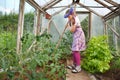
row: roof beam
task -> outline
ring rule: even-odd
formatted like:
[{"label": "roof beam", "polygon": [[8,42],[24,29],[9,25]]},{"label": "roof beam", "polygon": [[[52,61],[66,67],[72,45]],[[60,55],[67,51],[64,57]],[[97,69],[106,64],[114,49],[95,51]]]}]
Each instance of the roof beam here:
[{"label": "roof beam", "polygon": [[69,5],[64,8],[63,8],[60,10],[52,14],[52,16],[54,16],[58,14],[66,9],[72,5],[73,4],[69,4]]},{"label": "roof beam", "polygon": [[[86,7],[93,8],[104,8],[104,6],[88,6]],[[53,7],[50,8],[57,8],[68,7],[66,6],[57,6]],[[109,6],[109,7],[113,8],[111,7],[117,7],[115,6]],[[77,8],[81,8],[80,5],[79,7],[75,7]]]},{"label": "roof beam", "polygon": [[119,15],[120,15],[120,8],[117,8],[111,12],[107,14],[103,17],[105,20],[108,20]]},{"label": "roof beam", "polygon": [[112,5],[117,6],[115,7],[119,7],[119,4],[111,0],[103,0],[111,4]]},{"label": "roof beam", "polygon": [[53,6],[63,0],[55,0],[55,1],[50,4],[49,4],[41,9],[46,10]]},{"label": "roof beam", "polygon": [[79,6],[83,7],[93,13],[100,17],[104,17],[103,16],[99,14],[85,5],[79,2],[79,3],[76,4],[81,5]]},{"label": "roof beam", "polygon": [[39,9],[42,13],[46,14],[48,12],[46,12],[33,0],[25,0],[35,8]]},{"label": "roof beam", "polygon": [[110,7],[101,1],[99,0],[94,0],[97,2],[110,10],[113,11],[114,9]]},{"label": "roof beam", "polygon": [[44,5],[43,6],[42,8],[46,7],[56,1],[54,0],[52,0],[48,2]]}]

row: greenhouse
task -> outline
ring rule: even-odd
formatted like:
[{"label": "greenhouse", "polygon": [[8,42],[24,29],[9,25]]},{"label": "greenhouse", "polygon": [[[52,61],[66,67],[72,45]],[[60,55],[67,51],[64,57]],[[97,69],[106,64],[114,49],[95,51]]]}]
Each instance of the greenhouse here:
[{"label": "greenhouse", "polygon": [[[120,80],[120,0],[0,0],[0,80]],[[80,42],[84,42],[85,48],[84,50],[73,50],[76,45],[80,45],[82,48],[83,44]],[[78,40],[80,41],[75,40],[81,37],[82,34],[82,38]],[[79,71],[77,67],[81,68]],[[78,31],[82,30],[81,33]],[[69,68],[72,67],[72,69]]]}]

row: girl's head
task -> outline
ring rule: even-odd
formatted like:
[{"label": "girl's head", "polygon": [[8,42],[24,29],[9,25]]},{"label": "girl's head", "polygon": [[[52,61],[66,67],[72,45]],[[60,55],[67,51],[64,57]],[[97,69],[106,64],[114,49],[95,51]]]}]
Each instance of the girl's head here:
[{"label": "girl's head", "polygon": [[74,15],[74,11],[72,7],[71,8],[67,10],[64,16],[64,18],[68,18],[70,21],[72,19]]}]

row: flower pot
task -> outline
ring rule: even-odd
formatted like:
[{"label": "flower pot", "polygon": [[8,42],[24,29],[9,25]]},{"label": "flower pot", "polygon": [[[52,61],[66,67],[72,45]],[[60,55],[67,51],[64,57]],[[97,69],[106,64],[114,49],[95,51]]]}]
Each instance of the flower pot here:
[{"label": "flower pot", "polygon": [[45,15],[46,19],[51,19],[51,15],[47,13]]}]

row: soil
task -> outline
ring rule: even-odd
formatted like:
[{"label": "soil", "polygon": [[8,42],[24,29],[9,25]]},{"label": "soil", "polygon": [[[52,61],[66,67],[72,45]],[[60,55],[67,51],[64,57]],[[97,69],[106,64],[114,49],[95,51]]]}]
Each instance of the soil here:
[{"label": "soil", "polygon": [[[98,80],[120,80],[120,69],[115,69],[117,70],[113,69],[109,69],[111,70],[104,72],[106,73],[100,74],[99,74],[94,75],[98,78],[101,78]],[[103,79],[105,78],[110,78],[108,79]]]}]

